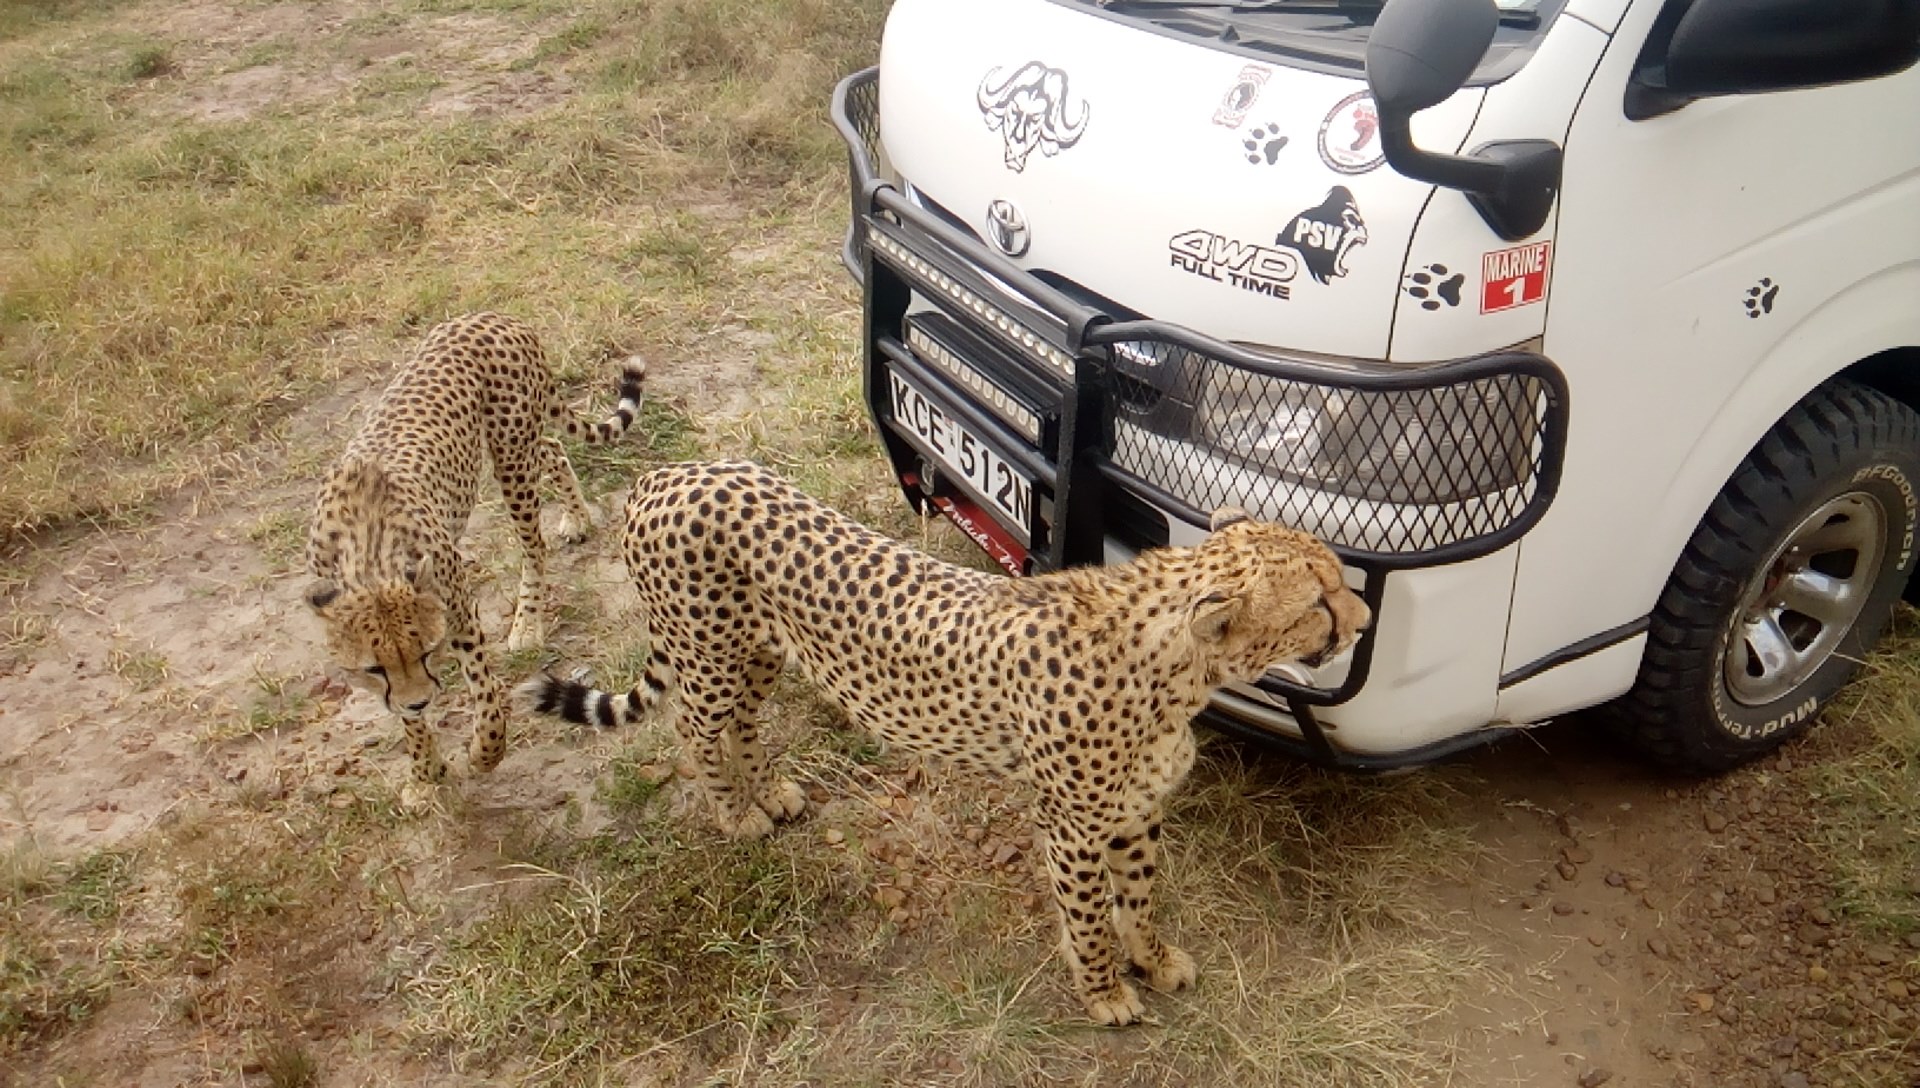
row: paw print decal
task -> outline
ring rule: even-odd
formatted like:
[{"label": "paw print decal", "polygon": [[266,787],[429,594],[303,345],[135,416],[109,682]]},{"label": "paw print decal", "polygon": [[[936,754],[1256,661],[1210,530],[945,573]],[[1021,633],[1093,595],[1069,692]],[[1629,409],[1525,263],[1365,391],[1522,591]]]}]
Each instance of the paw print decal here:
[{"label": "paw print decal", "polygon": [[1771,312],[1780,289],[1770,278],[1764,277],[1747,291],[1743,301],[1749,319],[1755,319]]},{"label": "paw print decal", "polygon": [[1278,134],[1276,124],[1269,121],[1266,125],[1250,129],[1243,143],[1246,160],[1251,164],[1259,165],[1263,160],[1267,165],[1275,164],[1279,152],[1288,144],[1288,137]]},{"label": "paw print decal", "polygon": [[1406,277],[1404,289],[1408,296],[1418,300],[1422,309],[1430,311],[1439,309],[1443,303],[1449,308],[1459,306],[1465,278],[1464,273],[1450,272],[1444,264],[1430,264]]}]

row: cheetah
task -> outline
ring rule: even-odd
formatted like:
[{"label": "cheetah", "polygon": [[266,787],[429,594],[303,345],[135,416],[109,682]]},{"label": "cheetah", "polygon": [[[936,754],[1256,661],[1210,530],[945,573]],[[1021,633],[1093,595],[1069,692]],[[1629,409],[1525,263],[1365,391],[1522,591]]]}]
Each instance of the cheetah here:
[{"label": "cheetah", "polygon": [[1283,661],[1317,664],[1348,648],[1371,619],[1368,607],[1344,584],[1339,560],[1319,539],[1226,509],[1214,514],[1211,535],[1198,546],[1149,550],[1129,563],[1010,579],[949,564],[899,544],[823,506],[763,468],[747,463],[669,465],[639,479],[626,506],[624,553],[648,619],[653,652],[639,685],[619,696],[541,674],[516,690],[526,710],[608,728],[632,722],[678,687],[678,731],[723,834],[754,838],[802,812],[806,797],[793,781],[772,775],[753,717],[787,659],[832,696],[853,723],[901,747],[1033,784],[1072,982],[1093,1021],[1120,1026],[1139,1019],[1144,1005],[1119,970],[1130,963],[1156,991],[1178,990],[1197,976],[1192,958],[1155,934],[1150,899],[1164,803],[1194,762],[1191,720],[1220,685],[1248,681]]},{"label": "cheetah", "polygon": [[543,475],[559,487],[565,511],[557,535],[575,541],[591,529],[591,516],[562,444],[542,427],[555,422],[571,437],[592,444],[612,443],[630,427],[641,401],[645,364],[632,358],[622,368],[617,412],[598,424],[576,419],[560,400],[536,335],[516,319],[485,312],[454,318],[433,328],[397,373],[320,488],[308,537],[309,604],[323,622],[330,657],[351,676],[377,692],[402,721],[415,780],[438,784],[448,775],[424,715],[440,686],[428,659],[445,644],[454,649],[479,710],[468,750],[472,771],[490,772],[504,756],[510,702],[489,661],[468,566],[456,547],[478,496],[484,459],[490,459],[525,554],[508,648],[515,650],[544,643],[545,546],[540,531],[538,486]]}]

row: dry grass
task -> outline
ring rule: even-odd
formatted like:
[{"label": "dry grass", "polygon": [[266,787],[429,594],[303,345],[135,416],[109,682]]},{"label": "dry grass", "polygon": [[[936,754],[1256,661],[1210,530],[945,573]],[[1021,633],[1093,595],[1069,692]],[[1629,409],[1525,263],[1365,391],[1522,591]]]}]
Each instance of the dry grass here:
[{"label": "dry grass", "polygon": [[[772,292],[732,251],[806,252],[782,238],[816,231],[840,152],[819,111],[793,110],[793,102],[824,102],[833,78],[872,51],[882,4],[795,0],[775,4],[608,0],[586,5],[504,1],[460,6],[534,31],[539,46],[487,78],[533,67],[579,88],[561,104],[524,113],[419,112],[470,73],[435,70],[432,60],[368,63],[351,34],[304,41],[291,54],[243,50],[240,64],[278,62],[292,85],[336,64],[360,64],[352,87],[319,101],[270,101],[238,120],[177,120],[179,86],[214,78],[234,57],[208,55],[186,27],[132,35],[118,6],[76,3],[0,22],[0,401],[0,446],[11,466],[0,482],[0,532],[13,537],[36,528],[126,508],[218,469],[220,459],[353,370],[387,363],[390,342],[457,311],[491,306],[525,314],[546,330],[562,376],[579,382],[613,357],[641,344],[684,352],[717,326],[783,327],[808,309],[798,296],[831,273],[831,251],[806,255]],[[442,8],[425,3],[388,6],[360,30],[404,34]],[[372,352],[336,350],[343,329],[371,333]]]},{"label": "dry grass", "polygon": [[1883,646],[1868,660],[1862,680],[1851,686],[1827,715],[1827,731],[1845,724],[1846,749],[1811,769],[1817,802],[1816,825],[1834,872],[1844,908],[1868,930],[1892,936],[1920,932],[1920,614],[1902,608]]}]

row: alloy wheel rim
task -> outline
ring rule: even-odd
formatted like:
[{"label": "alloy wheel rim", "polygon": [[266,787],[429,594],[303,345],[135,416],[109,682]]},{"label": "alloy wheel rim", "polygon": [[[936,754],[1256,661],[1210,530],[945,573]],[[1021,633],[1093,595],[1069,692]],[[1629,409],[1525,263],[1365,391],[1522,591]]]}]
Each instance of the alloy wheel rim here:
[{"label": "alloy wheel rim", "polygon": [[1878,578],[1884,551],[1886,515],[1880,501],[1865,492],[1851,491],[1830,500],[1801,521],[1748,586],[1731,622],[1724,662],[1724,683],[1734,700],[1749,707],[1770,704],[1788,696],[1828,661],[1860,616]]}]

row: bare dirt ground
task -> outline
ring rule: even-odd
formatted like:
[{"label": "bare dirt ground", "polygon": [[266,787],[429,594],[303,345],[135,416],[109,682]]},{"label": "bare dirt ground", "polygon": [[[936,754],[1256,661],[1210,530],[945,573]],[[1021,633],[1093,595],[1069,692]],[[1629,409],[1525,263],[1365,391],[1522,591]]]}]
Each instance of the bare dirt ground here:
[{"label": "bare dirt ground", "polygon": [[[683,811],[664,732],[586,736],[528,721],[498,772],[447,790],[428,814],[399,811],[406,759],[381,708],[330,672],[299,594],[305,517],[315,474],[344,440],[394,345],[374,336],[349,381],[128,527],[63,531],[9,560],[0,659],[0,896],[20,931],[0,936],[0,991],[27,995],[0,1015],[0,1084],[458,1085],[550,1080],[630,1084],[1136,1084],[1597,1085],[1758,1088],[1920,1085],[1920,938],[1858,922],[1814,826],[1815,770],[1852,760],[1866,743],[1853,722],[1837,722],[1775,759],[1709,784],[1666,781],[1625,760],[1577,719],[1414,776],[1365,782],[1334,779],[1214,737],[1169,829],[1170,928],[1202,961],[1198,993],[1152,1000],[1153,1023],[1125,1033],[1086,1030],[1065,990],[1020,789],[949,775],[865,747],[793,684],[769,707],[773,735],[815,802],[806,820],[757,853],[723,850]],[[131,6],[125,26],[175,41],[166,77],[129,94],[126,109],[214,125],[435,79],[418,90],[421,116],[533,114],[564,104],[584,80],[577,67],[539,62],[565,15],[519,16],[515,4],[430,4],[401,16],[367,3],[196,3]],[[850,368],[825,372],[832,397],[794,390],[793,345],[721,305],[654,359],[653,392],[716,453],[740,453],[760,414],[785,412],[802,426],[861,434]],[[605,533],[558,558],[556,651],[535,663],[589,661],[604,679],[631,665],[630,597]],[[843,437],[831,451],[851,464],[822,474],[819,448],[754,450],[791,471],[833,481],[833,499],[855,516],[911,533],[869,447]],[[673,962],[637,965],[619,921],[672,891],[676,911],[704,918]],[[516,552],[489,502],[467,544],[486,569],[489,629],[501,631]],[[839,331],[841,356],[854,319],[844,283],[803,300]],[[747,278],[788,260],[790,236],[726,255]],[[644,1025],[602,983],[630,990],[667,971]],[[742,215],[713,193],[686,207],[700,222],[735,225]],[[726,914],[758,890],[813,913]],[[643,256],[693,267],[703,255],[655,241]],[[837,243],[831,226],[803,239],[825,268]],[[589,479],[604,515],[618,502],[619,478]],[[455,751],[468,721],[456,698],[441,735]],[[668,914],[638,936],[671,950]],[[1887,878],[1920,898],[1920,871]],[[614,1052],[592,1067],[572,1064],[593,1047]],[[954,556],[965,550],[936,529],[932,545]],[[556,338],[565,324],[527,314]]]}]

